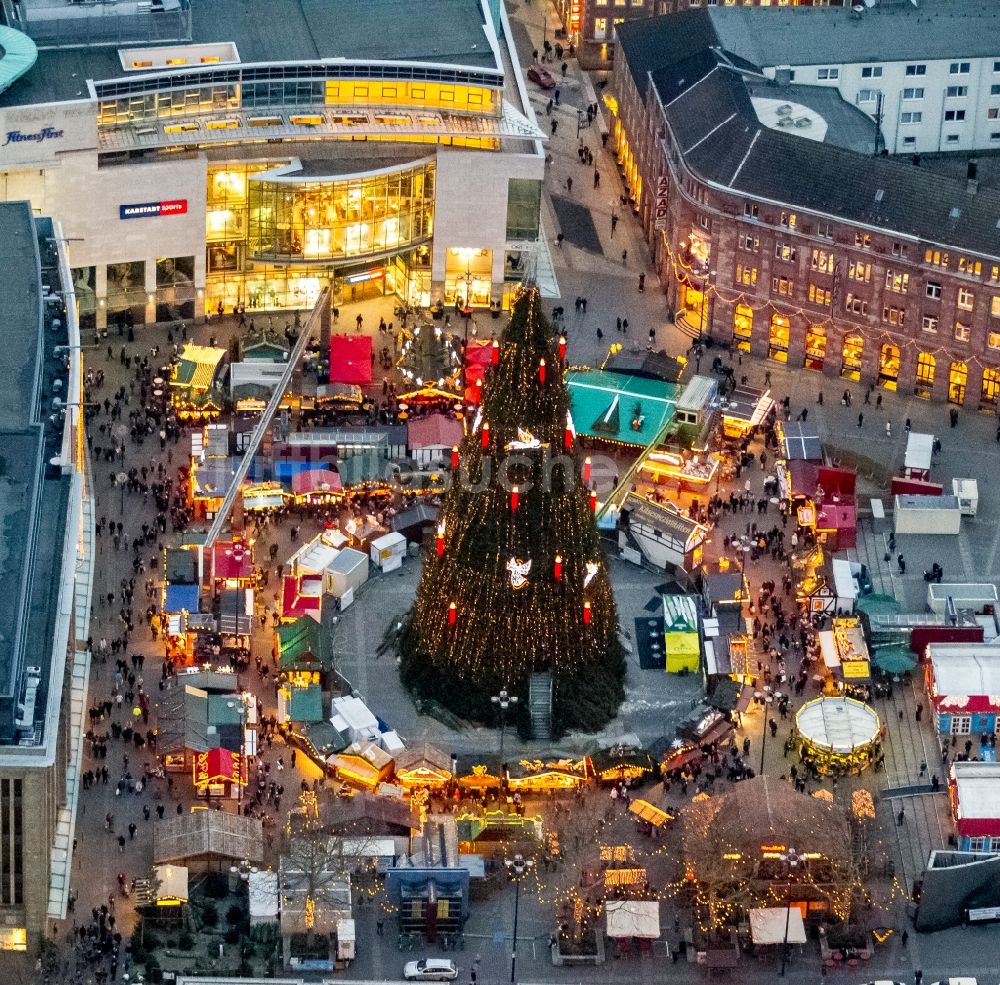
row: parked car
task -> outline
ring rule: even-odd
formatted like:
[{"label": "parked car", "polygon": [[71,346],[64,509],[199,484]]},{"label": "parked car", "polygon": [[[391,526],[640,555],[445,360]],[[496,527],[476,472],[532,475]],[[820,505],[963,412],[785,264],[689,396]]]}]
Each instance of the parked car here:
[{"label": "parked car", "polygon": [[553,89],[556,85],[556,81],[549,71],[543,66],[536,62],[531,65],[527,71],[527,78],[539,86],[544,89]]},{"label": "parked car", "polygon": [[409,962],[404,966],[403,975],[406,981],[451,981],[456,979],[458,975],[458,969],[453,961],[447,959],[429,958]]}]

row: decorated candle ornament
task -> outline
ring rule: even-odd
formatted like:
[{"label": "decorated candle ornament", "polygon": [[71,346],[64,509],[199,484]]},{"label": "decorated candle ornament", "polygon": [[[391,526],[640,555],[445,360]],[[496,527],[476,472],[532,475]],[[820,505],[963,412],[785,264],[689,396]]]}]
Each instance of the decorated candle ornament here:
[{"label": "decorated candle ornament", "polygon": [[448,611],[448,626],[454,626],[457,621],[457,606],[455,602],[451,602]]},{"label": "decorated candle ornament", "polygon": [[538,370],[539,384],[544,385],[545,384],[546,374],[546,368],[545,359],[541,358],[539,361]]},{"label": "decorated candle ornament", "polygon": [[567,347],[566,339],[564,336],[560,336],[559,341],[559,357],[560,361],[565,360]]},{"label": "decorated candle ornament", "polygon": [[481,438],[481,446],[483,450],[487,450],[489,448],[490,438],[490,427],[488,421],[484,421],[482,425]]},{"label": "decorated candle ornament", "polygon": [[586,626],[591,624],[592,615],[591,604],[589,600],[584,602],[583,607],[583,622]]},{"label": "decorated candle ornament", "polygon": [[571,450],[575,436],[575,430],[570,412],[567,409],[564,444],[566,450]]},{"label": "decorated candle ornament", "polygon": [[598,501],[597,497],[596,490],[592,489],[590,492],[590,508],[592,513],[596,513],[597,505]]},{"label": "decorated candle ornament", "polygon": [[436,539],[436,556],[439,558],[443,556],[444,549],[445,524],[443,521],[437,526]]},{"label": "decorated candle ornament", "polygon": [[453,446],[451,450],[451,467],[452,471],[457,470],[459,465],[459,449],[457,446]]},{"label": "decorated candle ornament", "polygon": [[499,361],[499,354],[500,348],[498,340],[494,339],[492,343],[491,358],[491,366],[497,366]]},{"label": "decorated candle ornament", "polygon": [[562,556],[557,554],[554,560],[553,573],[555,582],[560,582],[562,578],[563,561]]},{"label": "decorated candle ornament", "polygon": [[515,513],[517,510],[519,502],[519,488],[517,484],[512,487],[510,498],[510,504],[511,512]]},{"label": "decorated candle ornament", "polygon": [[592,464],[591,459],[588,455],[585,459],[583,469],[583,478],[585,485],[589,486],[591,481]]}]

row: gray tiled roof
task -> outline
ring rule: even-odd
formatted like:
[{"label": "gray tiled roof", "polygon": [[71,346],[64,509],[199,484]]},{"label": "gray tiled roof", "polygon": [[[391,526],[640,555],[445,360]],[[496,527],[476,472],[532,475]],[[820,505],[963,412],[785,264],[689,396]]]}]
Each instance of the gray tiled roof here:
[{"label": "gray tiled roof", "polygon": [[860,17],[852,13],[851,4],[840,7],[712,7],[709,14],[722,47],[762,67],[987,57],[1000,56],[1000,5],[994,0],[920,0],[919,5],[900,3],[868,9]]},{"label": "gray tiled roof", "polygon": [[747,86],[760,87],[759,77],[747,80],[712,49],[719,41],[710,27],[713,15],[704,9],[621,24],[618,29],[621,51],[637,84],[640,70],[655,86],[670,126],[689,168],[703,179],[742,194],[787,205],[794,210],[810,211],[987,256],[1000,257],[1000,189],[982,181],[974,195],[969,192],[964,178],[947,177],[915,165],[907,158],[878,157],[769,128],[759,122]]}]

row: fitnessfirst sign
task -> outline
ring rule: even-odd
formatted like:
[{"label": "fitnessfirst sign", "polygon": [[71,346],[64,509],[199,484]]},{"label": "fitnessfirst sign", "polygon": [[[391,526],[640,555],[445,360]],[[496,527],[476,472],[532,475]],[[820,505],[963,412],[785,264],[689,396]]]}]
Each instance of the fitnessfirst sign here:
[{"label": "fitnessfirst sign", "polygon": [[169,200],[157,202],[119,205],[120,220],[187,214],[187,200]]},{"label": "fitnessfirst sign", "polygon": [[64,136],[64,131],[53,127],[44,127],[34,132],[25,132],[19,129],[14,129],[6,131],[6,139],[4,144],[0,146],[23,143],[40,143],[48,140],[59,139]]}]

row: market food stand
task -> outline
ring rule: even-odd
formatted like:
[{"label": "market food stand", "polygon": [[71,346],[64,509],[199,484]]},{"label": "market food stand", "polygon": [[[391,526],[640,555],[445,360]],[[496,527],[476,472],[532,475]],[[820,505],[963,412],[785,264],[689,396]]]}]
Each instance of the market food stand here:
[{"label": "market food stand", "polygon": [[818,641],[822,660],[827,670],[828,680],[837,682],[841,689],[866,685],[871,683],[870,657],[859,617],[833,618],[831,630],[818,632]]},{"label": "market food stand", "polygon": [[881,750],[882,725],[875,710],[863,702],[847,697],[820,697],[808,702],[796,712],[794,734],[798,739],[803,762],[814,766],[821,775],[851,773],[859,773],[877,758]]}]

